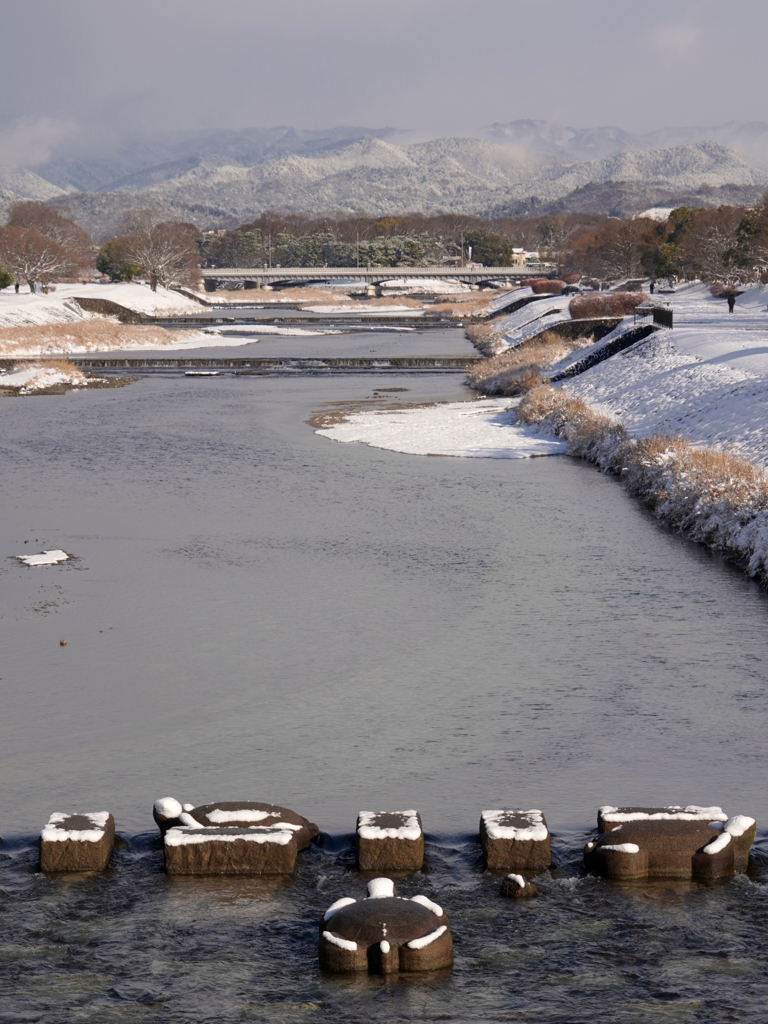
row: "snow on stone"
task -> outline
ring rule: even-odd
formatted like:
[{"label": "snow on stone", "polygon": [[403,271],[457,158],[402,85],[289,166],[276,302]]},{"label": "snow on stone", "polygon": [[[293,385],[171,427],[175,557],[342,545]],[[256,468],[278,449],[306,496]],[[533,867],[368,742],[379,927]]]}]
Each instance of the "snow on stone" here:
[{"label": "snow on stone", "polygon": [[390,812],[405,815],[407,819],[402,826],[394,828],[382,828],[375,824],[380,812],[360,812],[358,817],[359,823],[357,831],[360,838],[368,840],[385,839],[389,838],[415,841],[419,839],[422,832],[415,809],[402,812]]},{"label": "snow on stone", "polygon": [[292,841],[293,837],[292,832],[284,829],[279,830],[266,828],[259,830],[237,830],[231,834],[203,826],[196,822],[194,826],[170,828],[165,834],[164,841],[169,846],[195,845],[210,842],[235,842],[240,841],[286,845]]},{"label": "snow on stone", "polygon": [[246,809],[231,811],[222,810],[217,808],[212,811],[207,813],[208,820],[215,824],[222,824],[235,821],[251,821],[256,822],[270,816],[270,812],[254,809]]},{"label": "snow on stone", "polygon": [[737,815],[728,819],[724,827],[724,831],[735,837],[739,837],[750,828],[755,825],[755,819],[745,815]]},{"label": "snow on stone", "polygon": [[375,447],[408,454],[454,456],[484,458],[523,458],[564,453],[565,445],[558,440],[539,433],[535,427],[526,427],[516,424],[514,409],[519,399],[485,399],[484,400],[382,411],[363,411],[351,414],[346,421],[316,430],[321,435],[343,443],[358,442]]},{"label": "snow on stone", "polygon": [[526,884],[525,880],[522,875],[512,873],[506,876],[507,880],[513,881],[517,884],[519,888],[524,888]]},{"label": "snow on stone", "polygon": [[350,951],[357,951],[357,943],[353,941],[345,939],[326,930],[323,933],[323,937],[329,942],[343,949]]},{"label": "snow on stone", "polygon": [[391,879],[382,877],[374,879],[369,882],[367,887],[368,891],[368,898],[385,898],[394,896],[394,885]]},{"label": "snow on stone", "polygon": [[192,828],[200,828],[205,827],[187,812],[184,812],[178,816],[182,825]]},{"label": "snow on stone", "polygon": [[[165,819],[179,818],[183,811],[187,809],[186,805],[183,807],[176,799],[169,797],[157,799],[154,803],[154,809],[159,816]],[[191,804],[188,809],[193,810],[193,806]]]},{"label": "snow on stone", "polygon": [[40,554],[25,556],[16,556],[18,560],[26,565],[31,567],[57,564],[68,560],[72,557],[61,549],[55,549],[51,550],[47,550]]},{"label": "snow on stone", "polygon": [[601,850],[607,850],[631,854],[636,854],[640,852],[640,847],[633,843],[626,843],[622,844],[613,844],[611,845],[605,844],[600,847]]},{"label": "snow on stone", "polygon": [[723,832],[723,833],[709,842],[704,848],[704,852],[711,855],[717,854],[726,848],[730,844],[732,837],[728,832]]},{"label": "snow on stone", "polygon": [[60,812],[54,812],[40,834],[44,842],[62,842],[68,840],[80,842],[100,842],[104,835],[104,830],[109,818],[109,812],[102,812],[86,813],[81,815],[90,821],[94,827],[93,829],[72,830],[59,828],[58,826],[73,815]]},{"label": "snow on stone", "polygon": [[432,901],[427,897],[423,895],[417,895],[411,898],[411,900],[420,904],[425,907],[438,917],[441,917],[443,913],[442,907]]},{"label": "snow on stone", "polygon": [[356,899],[349,897],[342,897],[331,905],[326,911],[324,915],[324,921],[328,921],[333,916],[344,907],[355,903]]},{"label": "snow on stone", "polygon": [[190,803],[184,803],[182,809],[186,812],[190,812],[194,810],[194,805]]},{"label": "snow on stone", "polygon": [[385,955],[389,953],[391,948],[389,943],[386,939],[382,939],[380,943],[380,948],[381,952]]},{"label": "snow on stone", "polygon": [[604,821],[612,823],[617,822],[643,821],[647,820],[714,821],[726,821],[727,817],[720,807],[702,807],[697,805],[677,806],[670,806],[661,811],[650,813],[642,811],[630,811],[620,812],[617,807],[606,805],[598,809]]},{"label": "snow on stone", "polygon": [[[501,839],[511,839],[519,841],[543,841],[547,839],[548,833],[547,827],[543,823],[543,816],[541,811],[535,809],[526,811],[486,810],[482,812],[482,816],[488,838],[496,840]],[[503,823],[510,813],[527,819],[529,824],[522,827]]]},{"label": "snow on stone", "polygon": [[423,937],[412,940],[407,943],[408,948],[415,949],[422,949],[438,939],[446,932],[448,926],[442,925],[437,929]]}]

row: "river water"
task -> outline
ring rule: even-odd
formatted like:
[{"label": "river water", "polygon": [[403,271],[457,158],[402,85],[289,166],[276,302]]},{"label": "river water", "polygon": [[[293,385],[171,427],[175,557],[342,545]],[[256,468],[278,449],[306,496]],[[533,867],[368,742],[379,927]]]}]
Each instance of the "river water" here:
[{"label": "river water", "polygon": [[[468,398],[456,377],[434,374],[366,377],[234,376],[195,379],[167,373],[124,388],[0,402],[0,1022],[432,1021],[653,1022],[764,1021],[768,994],[768,866],[765,758],[768,603],[764,594],[729,565],[664,530],[613,481],[570,459],[497,460],[414,457],[320,438],[305,422],[328,402],[369,400],[375,388],[408,388],[387,398],[407,402]],[[350,842],[358,809],[419,808],[427,831],[427,872],[399,884],[402,895],[424,892],[442,904],[451,919],[457,963],[446,975],[390,979],[325,977],[316,964],[317,920],[339,895],[363,896]],[[760,830],[752,872],[714,887],[681,883],[619,885],[584,876],[579,857],[600,803],[720,803],[729,814],[752,814]],[[167,878],[151,814],[152,800],[165,794],[198,804],[213,799],[266,799],[292,807],[320,824],[322,842],[303,855],[293,880]],[[506,902],[481,866],[475,832],[481,809],[496,806],[540,807],[552,828],[556,868],[539,879],[539,899]],[[122,839],[111,869],[100,877],[46,878],[36,871],[35,837],[52,810],[112,810]],[[57,546],[78,556],[72,564],[31,570],[9,557]]]}]

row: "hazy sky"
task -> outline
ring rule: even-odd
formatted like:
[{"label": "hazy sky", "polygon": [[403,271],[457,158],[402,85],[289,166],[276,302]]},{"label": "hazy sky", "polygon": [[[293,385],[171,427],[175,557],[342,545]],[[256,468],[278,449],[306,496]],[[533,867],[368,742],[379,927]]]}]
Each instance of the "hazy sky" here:
[{"label": "hazy sky", "polygon": [[108,149],[118,139],[152,130],[289,125],[307,129],[343,124],[412,128],[423,134],[467,134],[490,122],[538,117],[580,127],[614,124],[637,131],[677,125],[714,125],[731,120],[767,120],[764,75],[768,4],[761,0],[359,0],[0,0],[0,163],[34,163],[63,148],[85,145]]}]

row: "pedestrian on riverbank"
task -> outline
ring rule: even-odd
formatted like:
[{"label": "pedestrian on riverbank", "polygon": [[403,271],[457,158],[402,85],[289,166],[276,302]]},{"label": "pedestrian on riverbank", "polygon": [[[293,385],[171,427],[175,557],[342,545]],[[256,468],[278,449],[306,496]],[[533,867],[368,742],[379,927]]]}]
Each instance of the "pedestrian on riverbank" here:
[{"label": "pedestrian on riverbank", "polygon": [[733,294],[728,294],[727,299],[729,311],[732,314],[734,311],[736,296]]}]

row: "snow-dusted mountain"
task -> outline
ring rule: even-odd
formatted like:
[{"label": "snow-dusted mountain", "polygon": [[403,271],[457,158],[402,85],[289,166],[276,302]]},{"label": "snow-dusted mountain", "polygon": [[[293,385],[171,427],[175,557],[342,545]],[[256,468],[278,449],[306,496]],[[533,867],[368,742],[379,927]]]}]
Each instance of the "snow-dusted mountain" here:
[{"label": "snow-dusted mountain", "polygon": [[14,202],[24,199],[32,199],[45,201],[64,194],[63,190],[36,174],[26,169],[7,165],[0,165],[0,211],[4,211]]},{"label": "snow-dusted mountain", "polygon": [[191,220],[203,228],[241,223],[266,210],[311,213],[362,211],[373,214],[417,211],[515,215],[554,212],[632,213],[654,205],[756,203],[768,186],[768,172],[734,149],[708,138],[692,140],[697,134],[718,133],[724,138],[749,142],[755,152],[768,143],[768,124],[733,123],[716,129],[667,129],[641,137],[617,128],[576,129],[540,121],[519,121],[487,128],[485,138],[440,138],[408,145],[394,129],[335,128],[328,131],[299,132],[291,128],[182,134],[153,138],[102,160],[57,161],[33,171],[9,168],[0,171],[0,207],[20,196],[49,200],[65,208],[99,238],[118,228],[124,211],[150,206],[166,212],[169,217]]},{"label": "snow-dusted mountain", "polygon": [[710,126],[665,128],[643,134],[636,134],[614,126],[580,129],[541,120],[519,120],[508,123],[494,123],[481,131],[483,138],[530,153],[557,155],[565,159],[578,161],[602,159],[629,150],[637,151],[663,149],[711,141],[739,152],[753,165],[768,170],[768,122],[731,122],[718,126]]},{"label": "snow-dusted mountain", "polygon": [[[533,201],[536,209],[567,208],[566,197],[593,184],[632,183],[642,186],[639,210],[655,203],[655,190],[662,190],[666,202],[670,196],[729,188],[740,188],[753,202],[768,185],[768,172],[750,167],[738,153],[711,142],[643,152],[625,152],[599,160],[569,163],[557,158],[520,156],[507,148],[484,140],[447,138],[405,146],[372,137],[310,155],[287,154],[250,166],[202,160],[171,178],[125,182],[112,192],[84,193],[61,200],[86,227],[97,235],[116,228],[124,210],[150,206],[204,227],[246,221],[266,209],[314,213],[363,210],[373,215],[415,211],[484,214],[515,213],[521,205]],[[710,206],[718,197],[702,202]]]}]

